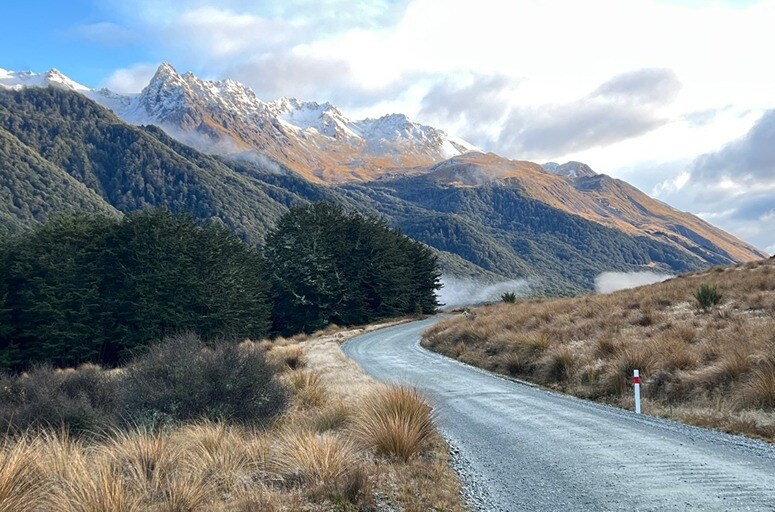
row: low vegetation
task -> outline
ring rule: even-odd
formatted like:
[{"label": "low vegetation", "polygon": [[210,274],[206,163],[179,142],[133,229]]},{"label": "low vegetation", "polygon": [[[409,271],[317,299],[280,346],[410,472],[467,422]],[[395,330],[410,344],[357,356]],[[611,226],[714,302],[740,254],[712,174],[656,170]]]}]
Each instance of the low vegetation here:
[{"label": "low vegetation", "polygon": [[514,292],[506,292],[502,294],[501,298],[502,302],[507,303],[516,303],[517,299],[517,294]]},{"label": "low vegetation", "polygon": [[564,392],[625,407],[632,408],[632,371],[640,369],[644,412],[675,418],[686,422],[775,441],[775,259],[724,268],[714,268],[677,277],[665,282],[606,295],[590,295],[571,299],[522,301],[515,304],[500,304],[472,310],[470,314],[443,321],[425,333],[424,346],[481,368],[545,385]]},{"label": "low vegetation", "polygon": [[88,363],[75,369],[56,369],[48,365],[38,366],[22,374],[0,374],[0,432],[22,433],[34,429],[48,428],[76,436],[94,436],[112,430],[131,428],[157,429],[178,426],[186,422],[199,420],[224,421],[252,426],[266,424],[284,409],[288,394],[274,379],[275,370],[265,361],[264,351],[253,347],[221,342],[208,346],[195,334],[180,334],[152,347],[147,354],[137,357],[124,367],[112,370]]},{"label": "low vegetation", "polygon": [[[339,342],[364,330],[330,331],[320,335],[209,347],[191,335],[175,337],[124,368],[107,370],[91,365],[72,370],[45,368],[0,382],[4,414],[12,397],[27,396],[25,423],[6,414],[6,424],[37,428],[11,429],[0,439],[0,512],[32,512],[237,511],[275,511],[464,510],[457,480],[447,463],[448,449],[431,425],[432,410],[426,399],[411,389],[378,385],[340,351]],[[79,425],[91,425],[95,430],[71,429],[70,419],[51,415],[51,404],[45,403],[47,390],[55,401],[71,404],[79,401],[86,411],[98,411],[104,421],[92,422],[92,412]],[[139,423],[116,421],[111,411],[132,409],[141,412]],[[25,386],[28,392],[47,380],[52,381],[33,398],[8,386]],[[388,419],[392,429],[362,428],[374,424],[376,418]],[[245,412],[234,407],[237,399],[245,401]],[[170,359],[174,353],[183,359],[179,367]],[[126,393],[133,399],[105,399]],[[41,421],[30,421],[37,410]],[[261,382],[251,385],[251,376]],[[246,411],[254,411],[249,422]],[[96,430],[98,424],[112,426]]]}]

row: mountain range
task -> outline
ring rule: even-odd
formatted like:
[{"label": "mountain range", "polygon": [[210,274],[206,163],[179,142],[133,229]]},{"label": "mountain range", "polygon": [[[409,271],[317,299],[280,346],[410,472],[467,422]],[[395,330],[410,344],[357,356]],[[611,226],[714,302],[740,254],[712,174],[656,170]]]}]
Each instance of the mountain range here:
[{"label": "mountain range", "polygon": [[602,271],[657,269],[673,272],[762,258],[766,254],[692,215],[669,207],[622,181],[597,173],[580,162],[536,164],[483,153],[472,145],[441,130],[414,122],[399,113],[374,119],[350,120],[335,105],[285,98],[265,103],[246,87],[230,80],[206,81],[163,64],[139,94],[127,95],[82,86],[54,69],[44,74],[0,70],[0,222],[6,230],[21,230],[59,211],[85,209],[115,215],[150,206],[163,206],[220,222],[258,246],[279,216],[296,202],[325,199],[380,216],[406,233],[437,249],[446,273],[494,280],[526,278],[551,294],[590,290],[595,276]]}]

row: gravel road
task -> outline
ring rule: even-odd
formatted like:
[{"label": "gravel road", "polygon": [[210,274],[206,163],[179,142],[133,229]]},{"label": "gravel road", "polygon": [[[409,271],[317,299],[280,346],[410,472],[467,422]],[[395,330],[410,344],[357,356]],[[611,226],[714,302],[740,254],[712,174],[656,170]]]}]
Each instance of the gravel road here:
[{"label": "gravel road", "polygon": [[453,448],[455,463],[464,483],[464,491],[475,509],[491,511],[644,510],[764,510],[775,511],[775,448],[764,443],[626,411],[548,392],[504,379],[427,351],[419,346],[421,333],[441,318],[437,317],[384,329],[352,339],[343,346],[344,352],[378,380],[411,384],[426,392],[436,406],[439,427]]}]

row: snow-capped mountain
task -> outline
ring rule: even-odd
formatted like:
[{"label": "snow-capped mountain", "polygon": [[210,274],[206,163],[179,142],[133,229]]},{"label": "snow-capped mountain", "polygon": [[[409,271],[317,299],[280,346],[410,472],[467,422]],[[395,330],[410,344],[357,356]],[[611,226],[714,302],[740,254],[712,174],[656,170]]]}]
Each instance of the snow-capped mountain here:
[{"label": "snow-capped mountain", "polygon": [[10,89],[21,89],[27,87],[46,87],[50,86],[82,92],[89,92],[92,90],[68,78],[56,69],[52,69],[45,73],[41,74],[34,73],[29,71],[19,72],[10,71],[0,68],[0,87]]},{"label": "snow-capped mountain", "polygon": [[271,102],[263,102],[247,87],[231,80],[211,81],[202,80],[191,73],[180,74],[169,64],[163,62],[141,94],[121,95],[105,89],[95,90],[74,82],[54,69],[42,75],[28,72],[18,73],[0,70],[0,87],[12,88],[53,86],[70,89],[85,95],[112,110],[120,117],[133,124],[156,124],[180,141],[210,153],[238,156],[247,156],[254,152],[265,154],[313,181],[334,182],[368,180],[390,173],[432,165],[445,159],[479,149],[469,143],[435,128],[415,123],[402,114],[391,114],[375,119],[351,120],[334,105],[289,98],[281,98]]}]

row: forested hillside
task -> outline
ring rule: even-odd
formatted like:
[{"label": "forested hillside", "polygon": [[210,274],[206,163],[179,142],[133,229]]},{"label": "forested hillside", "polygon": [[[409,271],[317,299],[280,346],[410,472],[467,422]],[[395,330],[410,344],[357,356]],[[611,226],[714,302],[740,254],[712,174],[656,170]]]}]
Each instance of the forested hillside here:
[{"label": "forested hillside", "polygon": [[[157,128],[139,128],[128,125],[103,108],[80,95],[50,88],[0,93],[0,127],[14,136],[27,154],[38,156],[48,170],[58,169],[71,176],[100,196],[104,202],[125,213],[149,207],[164,206],[174,212],[188,212],[200,219],[218,221],[249,240],[259,243],[286,208],[266,195],[256,183],[236,173],[219,161],[173,141]],[[14,187],[11,192],[17,202],[27,204],[33,201],[30,191]],[[1,168],[18,169],[14,162],[3,159]],[[38,222],[46,217],[32,216]],[[40,191],[49,191],[44,185]],[[83,193],[86,198],[94,195]]]},{"label": "forested hillside", "polygon": [[71,211],[101,212],[112,216],[119,213],[97,194],[61,169],[41,157],[34,151],[23,144],[14,136],[0,127],[0,231],[14,232],[47,219],[50,214]]},{"label": "forested hillside", "polygon": [[518,190],[495,183],[473,188],[427,184],[422,176],[365,185],[349,185],[343,189],[357,203],[367,205],[392,219],[393,223],[409,236],[442,250],[458,254],[467,260],[487,270],[511,277],[527,277],[535,280],[535,286],[550,294],[561,294],[589,289],[596,275],[607,270],[641,270],[652,263],[677,272],[700,268],[706,264],[695,256],[644,237],[635,237],[567,213],[525,196]]},{"label": "forested hillside", "polygon": [[594,277],[602,271],[656,268],[675,273],[699,268],[715,262],[651,238],[631,235],[547,204],[502,181],[492,180],[479,186],[462,187],[424,175],[334,187],[315,184],[259,154],[235,161],[206,155],[169,137],[160,128],[129,126],[107,110],[79,94],[51,88],[0,92],[0,193],[4,199],[0,206],[3,231],[19,232],[46,220],[52,212],[83,210],[118,215],[153,207],[164,207],[175,213],[188,212],[196,218],[221,224],[255,246],[262,247],[270,230],[291,206],[322,200],[332,202],[351,210],[384,218],[390,225],[435,249],[444,274],[490,281],[523,278],[531,281],[535,293],[566,294],[592,289]]}]

